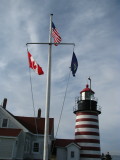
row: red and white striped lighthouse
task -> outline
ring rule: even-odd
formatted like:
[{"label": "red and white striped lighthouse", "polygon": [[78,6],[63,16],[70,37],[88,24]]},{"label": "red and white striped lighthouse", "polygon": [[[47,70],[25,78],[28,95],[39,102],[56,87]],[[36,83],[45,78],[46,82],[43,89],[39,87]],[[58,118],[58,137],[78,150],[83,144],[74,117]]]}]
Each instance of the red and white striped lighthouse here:
[{"label": "red and white striped lighthouse", "polygon": [[95,92],[91,90],[91,86],[90,89],[87,83],[85,90],[84,88],[80,93],[80,97],[81,98],[77,99],[77,105],[74,109],[74,113],[76,114],[75,134],[75,139],[77,143],[81,146],[81,150],[80,154],[81,160],[100,160],[101,155],[100,148],[100,143],[99,126],[99,122],[98,115],[102,113],[101,112],[98,108],[97,105],[97,100],[94,96]]}]

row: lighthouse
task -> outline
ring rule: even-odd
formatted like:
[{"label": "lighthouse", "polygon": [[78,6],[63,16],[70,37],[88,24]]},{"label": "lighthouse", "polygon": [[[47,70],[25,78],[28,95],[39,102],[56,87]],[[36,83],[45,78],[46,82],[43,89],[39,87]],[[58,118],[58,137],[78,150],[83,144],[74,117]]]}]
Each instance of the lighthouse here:
[{"label": "lighthouse", "polygon": [[74,114],[76,115],[75,132],[75,141],[79,144],[81,148],[80,153],[81,160],[100,160],[101,158],[100,143],[99,124],[99,119],[98,117],[101,113],[100,109],[97,104],[97,99],[94,95],[95,93],[91,88],[91,79],[89,79],[90,81],[90,88],[88,84],[86,86],[80,93],[80,97],[76,99],[76,105],[74,108]]}]

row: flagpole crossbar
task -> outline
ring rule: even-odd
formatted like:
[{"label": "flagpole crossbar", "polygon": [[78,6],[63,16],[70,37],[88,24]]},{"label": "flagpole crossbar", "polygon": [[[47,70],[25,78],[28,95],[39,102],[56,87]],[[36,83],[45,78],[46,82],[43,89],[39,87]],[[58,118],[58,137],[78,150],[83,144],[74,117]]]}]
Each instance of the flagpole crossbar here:
[{"label": "flagpole crossbar", "polygon": [[[49,158],[49,144],[48,146],[49,142],[49,119],[50,105],[50,101],[51,85],[51,62],[52,54],[51,56],[52,52],[51,54],[52,49],[52,45],[58,46],[59,45],[72,45],[73,47],[73,51],[74,53],[75,43],[61,43],[61,38],[52,20],[53,13],[52,15],[51,13],[50,18],[50,24],[49,37],[49,41],[46,43],[26,43],[27,49],[28,52],[28,45],[32,44],[49,45],[48,62],[47,80],[46,93],[46,104],[45,119],[44,140],[44,145],[43,160],[48,160]],[[53,38],[55,43],[52,43],[52,36]]]},{"label": "flagpole crossbar", "polygon": [[31,44],[37,44],[50,45],[54,45],[52,44],[57,45],[55,44],[60,45],[71,45],[75,46],[75,43],[26,43],[26,45]]}]

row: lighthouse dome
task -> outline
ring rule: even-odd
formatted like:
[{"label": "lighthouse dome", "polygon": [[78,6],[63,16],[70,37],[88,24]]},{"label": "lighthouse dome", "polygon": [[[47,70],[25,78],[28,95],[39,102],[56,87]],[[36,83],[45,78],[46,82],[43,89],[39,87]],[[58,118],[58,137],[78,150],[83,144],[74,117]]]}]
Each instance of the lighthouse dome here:
[{"label": "lighthouse dome", "polygon": [[84,92],[87,92],[96,93],[90,89],[88,84],[86,84],[86,88],[83,89],[80,93],[80,94]]},{"label": "lighthouse dome", "polygon": [[94,94],[95,92],[91,90],[91,87],[90,89],[88,84],[87,83],[86,88],[83,89],[80,93],[80,99],[83,100],[93,100],[94,98]]}]

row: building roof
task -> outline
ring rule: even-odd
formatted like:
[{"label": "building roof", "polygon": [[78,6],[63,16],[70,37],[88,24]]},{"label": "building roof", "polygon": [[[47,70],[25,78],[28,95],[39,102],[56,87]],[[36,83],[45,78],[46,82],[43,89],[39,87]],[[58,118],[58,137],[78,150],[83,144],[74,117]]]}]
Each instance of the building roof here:
[{"label": "building roof", "polygon": [[20,129],[6,128],[0,128],[0,136],[6,136],[13,137],[17,137],[20,133],[22,130]]},{"label": "building roof", "polygon": [[79,93],[81,94],[83,92],[89,92],[89,91],[93,93],[96,93],[90,89],[88,84],[87,83],[86,88],[85,88]]},{"label": "building roof", "polygon": [[81,146],[79,145],[78,145],[75,139],[57,139],[55,140],[53,145],[56,147],[65,147],[71,144],[72,143],[76,144],[79,148]]},{"label": "building roof", "polygon": [[[14,116],[17,121],[18,121],[26,128],[31,132],[35,134],[37,133],[42,134],[44,134],[45,118],[41,118],[27,117],[18,116]],[[54,126],[54,119],[53,118],[49,118],[49,133],[50,135]],[[37,125],[37,130],[36,127],[36,123]]]},{"label": "building roof", "polygon": [[81,146],[78,144],[74,142],[73,142],[69,144],[65,147],[67,148],[71,146],[72,145],[76,146],[77,148],[81,149]]},{"label": "building roof", "polygon": [[[36,117],[29,117],[19,116],[15,116],[7,110],[1,106],[0,106],[3,110],[16,120],[21,126],[19,126],[21,130],[22,128],[23,130],[22,126],[28,130],[29,131],[35,134],[44,134],[45,118],[39,117],[40,118]],[[54,118],[49,118],[49,134],[51,134],[54,128]],[[37,131],[36,128],[36,123],[37,125]],[[2,127],[1,129],[3,129]]]}]

